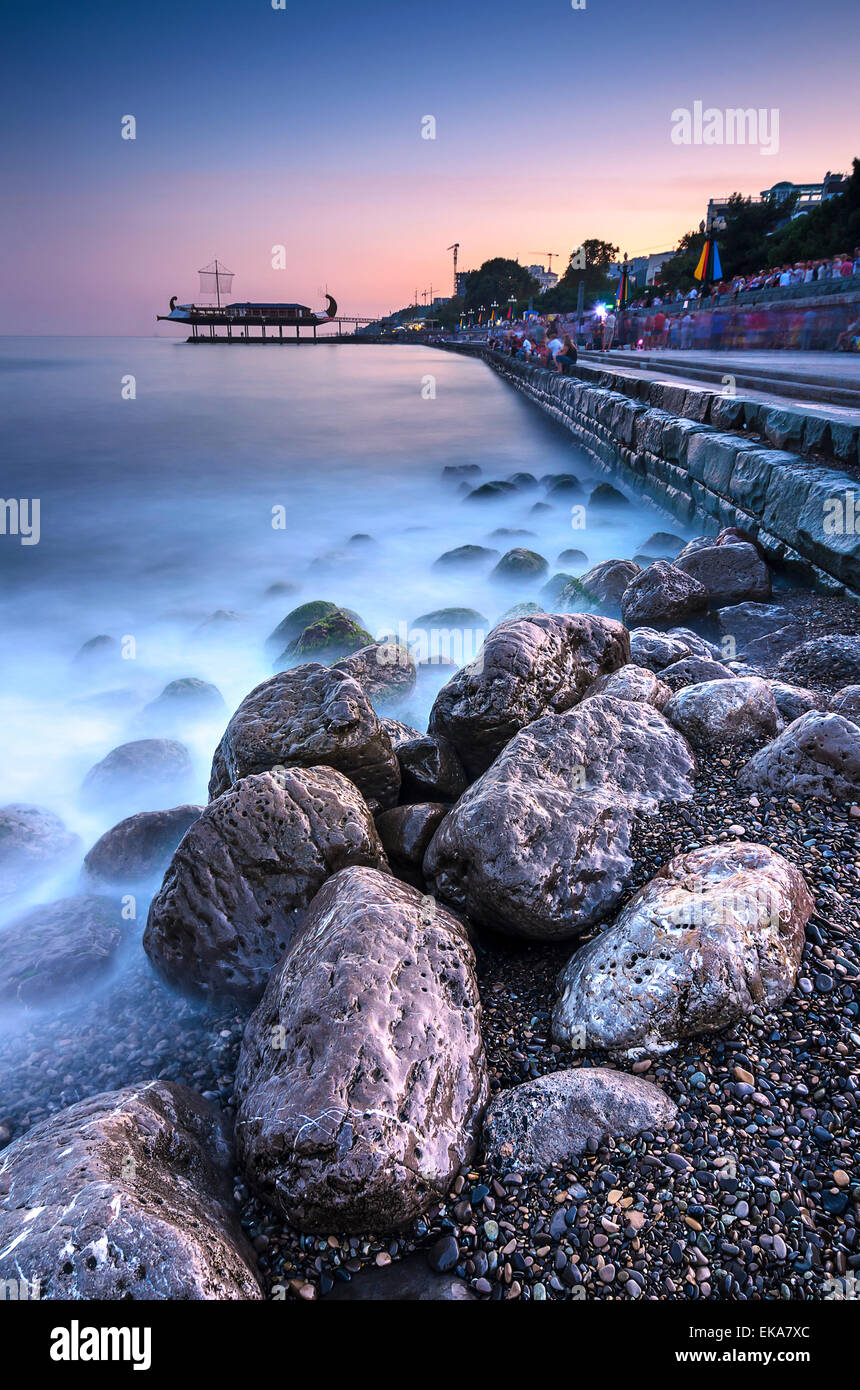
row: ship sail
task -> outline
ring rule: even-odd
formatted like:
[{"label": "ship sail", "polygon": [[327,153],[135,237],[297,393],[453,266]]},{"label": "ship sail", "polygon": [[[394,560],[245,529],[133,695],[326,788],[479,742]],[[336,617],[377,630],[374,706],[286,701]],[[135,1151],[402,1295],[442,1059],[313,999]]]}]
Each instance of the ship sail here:
[{"label": "ship sail", "polygon": [[216,259],[208,265],[198,271],[200,282],[200,294],[215,297],[218,306],[220,307],[223,301],[223,296],[229,296],[232,290],[232,285],[234,274]]}]

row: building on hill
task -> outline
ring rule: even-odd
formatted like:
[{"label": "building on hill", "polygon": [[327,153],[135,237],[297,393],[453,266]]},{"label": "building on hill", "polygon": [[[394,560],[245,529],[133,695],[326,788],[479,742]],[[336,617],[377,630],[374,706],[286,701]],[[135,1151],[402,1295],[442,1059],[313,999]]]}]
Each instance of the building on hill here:
[{"label": "building on hill", "polygon": [[[797,193],[797,202],[790,216],[797,218],[824,201],[843,192],[848,182],[846,176],[828,171],[820,183],[795,184],[789,181],[780,181],[767,190],[761,191],[758,198],[750,198],[753,204],[762,203],[772,198],[781,201]],[[725,227],[725,217],[729,202],[729,196],[709,199],[704,228],[709,231],[719,231]]]}]

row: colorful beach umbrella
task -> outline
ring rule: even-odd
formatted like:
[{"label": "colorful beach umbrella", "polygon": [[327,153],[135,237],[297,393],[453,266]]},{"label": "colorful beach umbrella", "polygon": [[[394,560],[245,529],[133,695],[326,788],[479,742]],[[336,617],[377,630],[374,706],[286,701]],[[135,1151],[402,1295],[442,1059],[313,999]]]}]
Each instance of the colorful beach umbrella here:
[{"label": "colorful beach umbrella", "polygon": [[630,279],[627,254],[625,252],[618,288],[616,294],[616,307],[621,308],[625,306],[630,299]]},{"label": "colorful beach umbrella", "polygon": [[716,242],[713,238],[708,238],[704,245],[700,259],[694,273],[694,278],[700,280],[703,286],[709,282],[713,283],[721,279],[723,274]]}]

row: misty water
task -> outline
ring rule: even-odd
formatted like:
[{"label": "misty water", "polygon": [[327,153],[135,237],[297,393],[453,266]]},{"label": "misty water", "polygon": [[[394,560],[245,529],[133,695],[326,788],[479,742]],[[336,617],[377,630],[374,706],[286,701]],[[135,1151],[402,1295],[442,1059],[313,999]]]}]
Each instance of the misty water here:
[{"label": "misty water", "polygon": [[[373,636],[410,630],[420,615],[450,605],[473,607],[493,624],[515,603],[536,599],[544,579],[500,587],[487,573],[465,574],[432,568],[439,554],[459,545],[526,546],[546,557],[551,575],[562,550],[580,548],[588,558],[574,573],[613,556],[631,557],[654,530],[685,528],[607,472],[480,361],[419,346],[193,347],[172,340],[7,339],[0,342],[0,396],[5,424],[4,498],[39,500],[38,545],[16,535],[0,535],[0,804],[31,803],[57,812],[81,841],[63,869],[0,901],[0,928],[33,905],[94,888],[79,879],[83,853],[120,817],[154,805],[83,805],[80,788],[87,771],[119,743],[150,736],[178,737],[190,750],[195,773],[175,800],[205,802],[211,756],[229,715],[246,693],[273,673],[264,640],[288,611],[318,597],[357,611]],[[575,473],[584,485],[583,503],[596,483],[609,480],[626,491],[631,502],[609,513],[586,510],[584,527],[573,523],[570,500],[534,510],[546,491],[542,486],[483,503],[465,501],[458,479],[442,479],[443,467],[477,464],[482,474],[469,485],[517,474]],[[191,676],[213,683],[222,693],[227,710],[165,726],[144,712],[169,681]],[[401,716],[423,728],[443,671],[424,678]],[[139,945],[148,900],[142,897],[122,969],[149,972]],[[106,656],[75,660],[83,644],[100,635],[116,640]],[[34,1023],[21,1011],[0,1020],[6,1034]],[[115,1014],[114,978],[100,1004],[104,1017]],[[493,537],[499,527],[531,535]]]}]

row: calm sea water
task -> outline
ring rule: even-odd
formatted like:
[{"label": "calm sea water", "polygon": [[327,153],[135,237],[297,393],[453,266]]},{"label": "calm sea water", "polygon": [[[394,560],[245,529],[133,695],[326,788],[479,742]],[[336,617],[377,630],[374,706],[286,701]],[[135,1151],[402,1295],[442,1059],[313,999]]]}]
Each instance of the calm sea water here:
[{"label": "calm sea water", "polygon": [[[106,809],[81,807],[78,793],[87,770],[117,744],[146,734],[140,711],[172,679],[194,675],[216,684],[231,711],[249,689],[272,673],[263,639],[296,603],[320,597],[357,610],[375,636],[446,604],[468,605],[494,622],[515,602],[535,598],[539,583],[500,590],[487,580],[433,570],[438,554],[461,544],[527,545],[554,561],[566,546],[584,549],[590,562],[634,554],[643,539],[670,520],[645,501],[573,531],[569,506],[533,513],[540,490],[486,505],[467,504],[441,471],[446,464],[479,464],[484,480],[530,473],[575,472],[588,486],[606,477],[586,454],[478,361],[419,347],[325,346],[304,349],[191,347],[171,340],[0,340],[0,391],[6,440],[2,496],[40,501],[40,542],[26,546],[17,535],[0,535],[0,802],[34,802],[57,811],[89,846],[117,817]],[[218,715],[178,731],[195,758],[195,782],[188,799],[205,800],[210,758],[226,719]],[[82,644],[102,633],[125,643],[124,652],[94,666],[73,662]],[[42,901],[76,886],[68,880],[38,884],[28,901]],[[415,719],[425,718],[433,691],[428,688],[409,705]],[[488,539],[497,526],[534,532],[523,539]],[[297,585],[294,596],[266,595],[278,581]],[[373,546],[348,544],[355,532],[373,536]],[[206,626],[219,609],[232,616]]]}]

